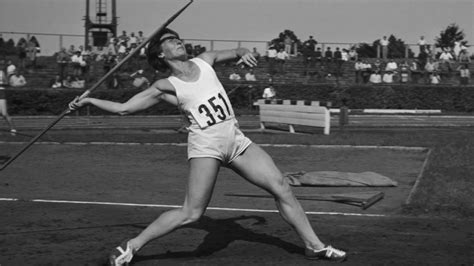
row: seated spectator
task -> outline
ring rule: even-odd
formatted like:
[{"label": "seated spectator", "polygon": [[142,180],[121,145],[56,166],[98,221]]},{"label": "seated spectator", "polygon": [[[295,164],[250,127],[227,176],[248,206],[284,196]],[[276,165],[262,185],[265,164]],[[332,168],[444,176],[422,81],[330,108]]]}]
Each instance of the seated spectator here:
[{"label": "seated spectator", "polygon": [[233,73],[230,74],[229,79],[229,80],[236,81],[237,81],[241,80],[241,76],[237,73],[237,69],[235,67]]},{"label": "seated spectator", "polygon": [[390,59],[385,68],[385,71],[391,71],[393,72],[398,70],[398,66],[396,62],[395,63],[394,59]]},{"label": "seated spectator", "polygon": [[134,79],[132,85],[136,88],[146,89],[147,88],[150,86],[150,82],[149,81],[144,75],[144,71],[140,69],[134,73],[129,76]]},{"label": "seated spectator", "polygon": [[424,67],[425,73],[425,79],[429,79],[425,81],[428,83],[431,83],[431,75],[433,72],[438,70],[437,67],[437,66],[429,57]]},{"label": "seated spectator", "polygon": [[342,61],[346,62],[349,61],[349,55],[348,50],[344,48],[343,50],[342,48],[341,57]]},{"label": "seated spectator", "polygon": [[470,71],[467,64],[461,64],[458,68],[460,75],[460,85],[467,85],[469,84],[470,76],[471,76]]},{"label": "seated spectator", "polygon": [[304,42],[303,44],[304,46],[308,46],[310,50],[311,49],[314,53],[315,49],[315,48],[318,42],[312,37],[314,36],[309,36],[309,39]]},{"label": "seated spectator", "polygon": [[13,64],[11,60],[8,60],[7,63],[7,69],[6,67],[7,76],[8,78],[15,73],[17,69],[15,65]]},{"label": "seated spectator", "polygon": [[75,53],[76,55],[76,51],[77,51],[74,45],[70,45],[69,49],[67,51],[67,55],[68,53],[69,57],[72,57]]},{"label": "seated spectator", "polygon": [[276,70],[275,72],[276,56],[278,51],[277,50],[274,44],[270,44],[266,52],[266,58],[269,64],[268,63],[269,68],[268,71],[271,75],[275,74]]},{"label": "seated spectator", "polygon": [[376,60],[373,65],[374,65],[374,70],[382,71],[382,64],[380,60],[378,59],[376,59]]},{"label": "seated spectator", "polygon": [[370,81],[370,77],[372,73],[372,65],[366,60],[363,61],[362,71],[362,76],[364,83],[368,83]]},{"label": "seated spectator", "polygon": [[10,86],[15,87],[24,87],[27,83],[24,77],[20,72],[16,71],[10,76],[9,82]]},{"label": "seated spectator", "polygon": [[435,84],[435,85],[440,83],[441,79],[440,75],[439,75],[438,71],[435,71],[431,73],[430,78],[430,84]]},{"label": "seated spectator", "polygon": [[61,75],[56,75],[54,79],[51,80],[50,85],[51,88],[61,88],[62,86],[62,82],[60,76]]},{"label": "seated spectator", "polygon": [[276,96],[276,92],[273,86],[271,85],[269,85],[269,86],[265,88],[263,93],[262,96],[264,99],[269,100],[274,100]]},{"label": "seated spectator", "polygon": [[408,63],[407,61],[403,61],[405,62],[401,64],[400,69],[400,82],[403,83],[407,83],[409,79],[409,68]]},{"label": "seated spectator", "polygon": [[418,80],[421,74],[420,67],[419,69],[419,64],[417,60],[415,60],[410,63],[409,72],[410,70],[411,79],[413,83],[418,83]]},{"label": "seated spectator", "polygon": [[256,76],[255,76],[253,68],[250,68],[249,73],[248,71],[245,75],[245,80],[248,81],[256,81]]},{"label": "seated spectator", "polygon": [[394,72],[390,71],[386,71],[383,75],[382,80],[384,83],[389,83],[389,84],[394,82]]},{"label": "seated spectator", "polygon": [[376,70],[375,72],[370,75],[370,80],[369,78],[370,83],[375,84],[383,83],[382,82],[382,77],[380,73],[381,72]]}]

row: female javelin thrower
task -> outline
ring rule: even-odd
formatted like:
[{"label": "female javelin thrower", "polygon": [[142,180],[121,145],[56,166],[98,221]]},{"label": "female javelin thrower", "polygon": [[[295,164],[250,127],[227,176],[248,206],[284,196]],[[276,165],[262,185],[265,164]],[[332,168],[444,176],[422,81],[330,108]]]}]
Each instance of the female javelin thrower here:
[{"label": "female javelin thrower", "polygon": [[10,128],[10,132],[12,135],[16,135],[16,131],[14,128],[13,122],[11,118],[8,113],[8,108],[6,98],[4,85],[8,85],[8,81],[4,71],[0,69],[0,116],[1,116],[5,119],[8,124]]},{"label": "female javelin thrower", "polygon": [[346,253],[322,243],[313,230],[305,213],[270,156],[256,144],[251,142],[239,129],[231,104],[224,89],[212,67],[213,63],[238,58],[251,67],[256,66],[257,61],[248,49],[241,48],[229,50],[205,52],[192,59],[188,59],[184,44],[177,33],[168,28],[150,40],[147,55],[149,64],[160,72],[171,70],[171,75],[167,78],[156,81],[151,87],[137,94],[123,104],[94,98],[77,99],[70,103],[70,108],[73,110],[89,104],[109,112],[125,115],[146,109],[162,100],[172,103],[182,109],[190,123],[188,137],[188,159],[190,166],[187,188],[183,206],[163,213],[136,237],[122,243],[111,254],[109,259],[110,265],[126,265],[131,261],[134,254],[150,241],[163,236],[181,226],[197,221],[204,213],[210,200],[220,166],[222,165],[232,169],[248,181],[264,189],[273,195],[281,215],[296,231],[304,243],[306,259],[323,259],[341,261],[346,258]]}]

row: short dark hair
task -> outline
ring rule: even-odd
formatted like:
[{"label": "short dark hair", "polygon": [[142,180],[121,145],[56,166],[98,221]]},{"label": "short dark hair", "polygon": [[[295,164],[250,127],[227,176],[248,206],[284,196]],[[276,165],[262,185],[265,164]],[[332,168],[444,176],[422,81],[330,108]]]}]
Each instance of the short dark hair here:
[{"label": "short dark hair", "polygon": [[154,69],[159,71],[162,72],[166,72],[169,68],[169,67],[163,58],[160,58],[159,55],[162,51],[161,46],[161,42],[160,40],[162,36],[166,34],[170,34],[174,35],[178,38],[180,38],[178,33],[168,28],[166,28],[152,38],[151,39],[148,45],[147,54],[147,58],[148,62]]}]

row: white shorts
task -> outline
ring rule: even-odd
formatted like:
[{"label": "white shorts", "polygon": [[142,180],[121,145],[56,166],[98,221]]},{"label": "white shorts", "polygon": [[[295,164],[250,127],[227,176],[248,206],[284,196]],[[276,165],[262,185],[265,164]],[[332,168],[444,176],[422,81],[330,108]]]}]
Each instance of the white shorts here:
[{"label": "white shorts", "polygon": [[194,158],[200,158],[207,157],[219,159],[224,164],[229,164],[246,150],[252,142],[241,132],[235,119],[231,119],[202,129],[197,126],[192,126],[189,128],[188,143],[188,160]]}]

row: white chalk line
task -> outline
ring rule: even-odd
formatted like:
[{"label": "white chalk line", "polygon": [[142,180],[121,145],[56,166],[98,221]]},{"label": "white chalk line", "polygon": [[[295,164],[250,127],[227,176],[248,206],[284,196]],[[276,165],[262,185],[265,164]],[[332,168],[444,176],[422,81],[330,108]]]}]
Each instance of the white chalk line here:
[{"label": "white chalk line", "polygon": [[[0,201],[26,202],[43,203],[53,203],[74,204],[97,205],[121,206],[140,207],[165,208],[178,208],[183,207],[180,205],[151,204],[124,203],[116,202],[106,202],[84,201],[57,200],[37,199],[29,199],[27,200],[15,198],[0,198]],[[371,217],[387,217],[387,215],[381,214],[372,214],[356,213],[334,212],[319,212],[307,211],[306,214],[309,215],[333,215],[348,216]],[[272,213],[278,213],[278,210],[260,209],[235,208],[215,207],[208,207],[207,210],[223,211],[242,212]]]},{"label": "white chalk line", "polygon": [[[404,146],[390,146],[368,145],[323,145],[289,144],[258,144],[259,146],[268,147],[283,147],[287,148],[296,147],[323,148],[346,149],[346,148],[357,149],[383,149],[396,150],[419,151],[426,151],[429,149],[426,147],[420,147],[412,146],[414,147]],[[187,146],[187,143],[151,143],[129,142],[37,142],[34,144],[43,145],[74,145],[78,146],[91,145],[107,145],[130,146],[181,146]],[[0,144],[22,145],[28,142],[16,142],[0,141]]]}]

